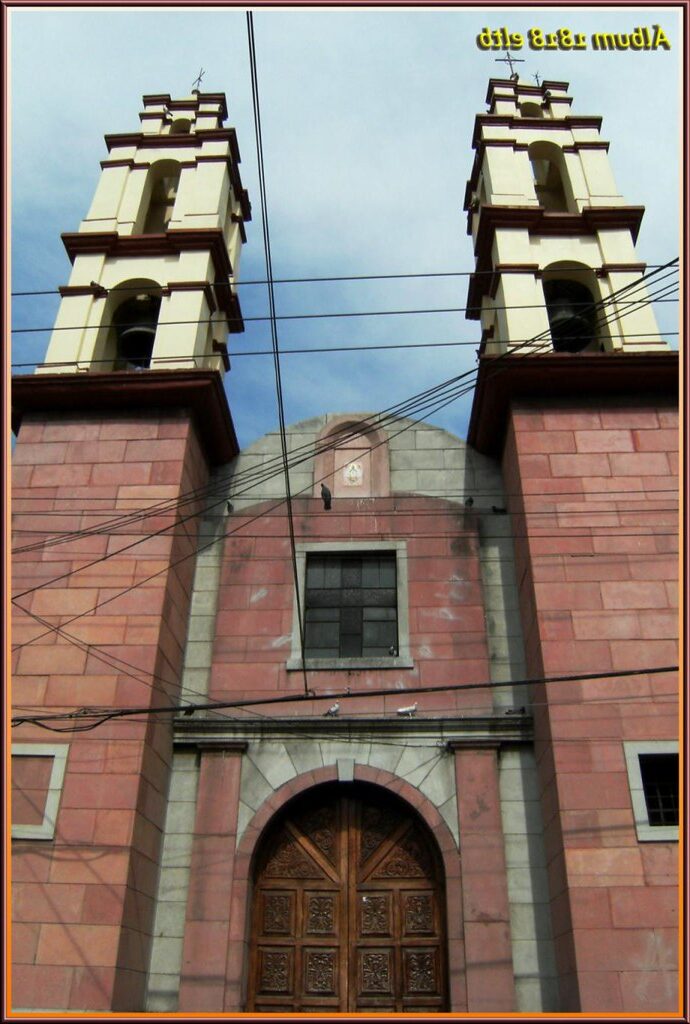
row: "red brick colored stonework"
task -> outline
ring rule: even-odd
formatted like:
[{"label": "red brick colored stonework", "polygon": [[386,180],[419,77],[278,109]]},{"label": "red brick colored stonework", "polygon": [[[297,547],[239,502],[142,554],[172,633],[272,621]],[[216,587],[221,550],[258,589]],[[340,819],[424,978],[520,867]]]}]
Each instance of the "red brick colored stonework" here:
[{"label": "red brick colored stonework", "polygon": [[[673,404],[637,396],[629,399],[513,401],[503,457],[504,478],[512,512],[529,675],[543,676],[677,665],[677,564],[673,556],[677,524],[676,432],[672,428]],[[539,763],[554,933],[563,1011],[677,1011],[677,873],[677,844],[637,841],[623,747],[625,740],[677,739],[676,685],[672,674],[649,674],[534,687],[535,744]],[[648,860],[662,857],[670,873],[656,877],[646,867]]]},{"label": "red brick colored stonework", "polygon": [[500,812],[497,754],[494,750],[460,749],[455,750],[455,762],[463,888],[463,915],[465,923],[465,941],[468,1008],[476,1012],[497,1012],[516,1010],[512,949],[510,938],[510,920],[503,835]]},{"label": "red brick colored stonework", "polygon": [[[320,498],[293,498],[294,531],[297,542],[329,543],[377,541],[393,538],[406,543],[409,590],[411,666],[395,670],[404,688],[471,682],[487,678],[489,665],[480,567],[477,519],[438,497],[406,496],[361,499],[340,498],[332,510],[325,512]],[[248,691],[262,697],[303,689],[301,672],[287,669],[293,626],[294,580],[285,507],[270,502],[258,504],[232,517],[232,528],[225,543],[214,640],[210,692],[215,700],[234,700]],[[425,710],[492,706],[491,692],[478,690],[470,694],[459,692],[424,695]],[[391,669],[364,668],[351,671],[346,681],[354,692],[391,686]],[[344,673],[313,669],[309,672],[312,688],[326,694],[339,687]],[[366,709],[375,714],[386,706],[382,697],[378,704],[370,698]]]},{"label": "red brick colored stonework", "polygon": [[[187,412],[153,410],[143,413],[25,415],[14,454],[14,643],[16,647],[13,684],[15,703],[38,705],[43,713],[73,711],[82,706],[155,706],[174,702],[178,693],[194,563],[197,503],[175,506],[180,497],[206,485],[208,465]],[[70,745],[54,838],[13,842],[14,913],[30,929],[15,946],[17,964],[13,977],[13,1006],[62,1009],[139,1010],[143,1003],[172,749],[168,726],[153,719],[148,723],[123,720],[104,724],[92,731],[54,735],[27,725],[13,730],[13,741],[24,743],[54,741]],[[37,805],[46,781],[24,764],[16,779]],[[27,822],[30,814],[26,796],[16,811]]]}]

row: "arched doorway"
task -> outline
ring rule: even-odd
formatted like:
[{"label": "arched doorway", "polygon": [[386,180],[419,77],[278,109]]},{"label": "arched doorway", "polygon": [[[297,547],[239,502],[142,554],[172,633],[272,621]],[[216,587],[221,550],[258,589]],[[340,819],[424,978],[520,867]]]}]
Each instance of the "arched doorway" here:
[{"label": "arched doorway", "polygon": [[436,1013],[448,1009],[443,873],[438,852],[426,826],[410,807],[387,790],[367,784],[334,784],[314,788],[290,803],[266,830],[255,863],[247,1009],[262,1012],[378,1011]]}]

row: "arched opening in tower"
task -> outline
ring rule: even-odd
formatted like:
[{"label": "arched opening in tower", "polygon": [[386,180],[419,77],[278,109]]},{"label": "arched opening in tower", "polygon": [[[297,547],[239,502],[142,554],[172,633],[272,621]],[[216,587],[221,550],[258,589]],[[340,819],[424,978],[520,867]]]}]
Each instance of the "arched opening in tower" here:
[{"label": "arched opening in tower", "polygon": [[113,320],[117,343],[116,368],[142,370],[150,367],[161,301],[159,296],[143,293],[125,300],[114,313]]},{"label": "arched opening in tower", "polygon": [[543,111],[541,105],[535,102],[526,101],[519,104],[519,112],[522,117],[543,118]]},{"label": "arched opening in tower", "polygon": [[579,352],[592,345],[597,339],[597,312],[594,297],[588,287],[576,281],[556,278],[544,281],[544,291],[553,346],[555,352]]},{"label": "arched opening in tower", "polygon": [[552,143],[540,141],[530,144],[528,151],[533,176],[535,193],[540,205],[548,212],[566,212],[570,211],[569,196],[570,191],[565,164],[562,152],[558,146]]},{"label": "arched opening in tower", "polygon": [[153,234],[165,232],[172,217],[178,190],[181,170],[180,166],[176,161],[164,160],[154,164],[150,171],[151,178],[149,199],[143,226],[143,234]]}]

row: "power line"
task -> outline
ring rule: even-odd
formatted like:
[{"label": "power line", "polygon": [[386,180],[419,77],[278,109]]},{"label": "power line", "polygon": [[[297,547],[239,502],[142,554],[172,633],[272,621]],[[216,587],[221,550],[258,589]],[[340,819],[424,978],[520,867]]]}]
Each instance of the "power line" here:
[{"label": "power line", "polygon": [[[48,539],[13,548],[11,553],[16,554],[47,548],[92,536],[99,536],[105,533],[118,536],[139,536],[136,532],[127,532],[128,528],[151,517],[158,519],[174,518],[174,522],[164,528],[167,535],[181,535],[170,532],[179,524],[175,514],[185,504],[200,501],[199,497],[195,496],[165,509],[134,511],[131,515],[109,520],[86,528],[54,534],[48,529],[38,530],[16,527],[14,533],[18,535],[50,534]],[[630,492],[621,492],[621,497],[616,499],[616,504],[629,503],[627,508],[585,508],[574,510],[557,507],[552,509],[539,510],[534,508],[511,512],[513,516],[535,517],[540,516],[571,516],[586,515],[591,516],[614,515],[619,516],[640,514],[648,515],[660,512],[677,513],[678,507],[649,507],[650,500],[658,503],[661,499],[647,499],[643,507],[630,507]],[[344,516],[349,518],[370,515],[367,509],[350,509],[346,508],[333,508],[332,520]],[[474,516],[497,515],[497,505],[486,508],[472,505],[471,511]],[[437,515],[439,510],[415,510],[415,516]],[[279,495],[262,495],[262,501],[277,499]],[[444,494],[434,494],[429,497],[445,500]],[[606,495],[610,505],[612,492],[600,492]],[[581,494],[578,504],[588,504]],[[28,512],[23,515],[44,515],[40,512]],[[678,493],[669,488],[660,493]],[[227,499],[222,495],[217,503],[224,503]],[[60,511],[52,514],[63,516],[69,513]],[[268,512],[267,517],[271,517],[274,513]],[[399,510],[392,509],[392,515]]]},{"label": "power line", "polygon": [[[216,538],[209,544],[197,547],[194,551],[171,563],[162,569],[143,580],[141,580],[115,595],[98,602],[90,609],[77,615],[73,616],[63,625],[66,625],[87,614],[127,593],[146,582],[168,571],[180,562],[199,553],[208,547],[218,542],[220,538]],[[507,357],[515,354],[516,349],[515,347],[507,351],[497,358],[494,364],[491,368],[493,376],[497,372],[501,373],[502,365]],[[466,371],[466,372],[441,385],[421,393],[421,397],[426,396],[434,392],[438,392],[440,388],[446,387],[448,383],[453,383],[469,376],[477,371]],[[632,288],[638,287],[642,279],[630,284],[619,290],[619,293],[615,293],[611,296],[601,302],[593,305],[600,307],[615,299],[616,294],[628,292]],[[227,537],[244,528],[261,517],[265,512],[271,510],[264,510],[258,513],[247,521],[243,523],[234,530],[225,533],[222,537]],[[23,593],[12,598],[13,602],[16,603],[18,598],[24,596],[36,590],[44,589],[52,582],[56,582],[56,580],[51,581],[47,581]],[[74,570],[66,575],[73,575],[105,560],[110,556],[104,556],[104,557],[86,565]],[[451,398],[445,398],[436,408],[442,407],[455,399],[465,392],[461,390],[451,394]],[[548,330],[537,336],[533,339],[530,339],[530,344],[549,334]],[[413,425],[415,421],[412,421],[392,436],[402,433]],[[380,417],[370,418],[374,426],[378,425]],[[523,354],[520,358],[526,358],[535,350],[528,350],[528,352]],[[644,277],[654,277],[659,271],[654,271]],[[272,508],[276,508],[283,504],[284,499],[282,499]],[[356,436],[362,433],[361,424],[356,432]],[[138,541],[128,546],[129,549],[142,541]],[[342,438],[338,436],[338,443],[342,445]],[[385,441],[380,441],[373,447],[377,447]],[[34,642],[40,638],[40,636],[35,638],[29,642]],[[308,486],[302,490],[312,490]],[[21,610],[23,606],[16,604]],[[678,261],[676,260],[670,262],[672,264]],[[662,271],[668,268],[663,266]],[[419,395],[415,398],[420,399]],[[140,539],[144,540],[145,538]]]},{"label": "power line", "polygon": [[[617,494],[616,501],[628,500],[630,495],[679,494],[679,485],[674,487],[654,488],[637,487],[626,489],[619,487],[602,490],[579,491],[574,490],[550,491],[546,497],[549,501],[554,498],[570,498],[585,502],[598,496],[609,498]],[[543,492],[532,495],[495,488],[486,490],[477,489],[458,491],[448,489],[438,490],[431,496],[445,499],[475,497],[509,497],[544,498]],[[52,515],[62,517],[72,514],[80,516],[102,516],[114,510],[112,506],[101,510],[74,508],[36,510],[22,509],[17,514],[23,516],[36,516],[47,517]],[[404,511],[403,506],[406,500],[414,501],[417,496],[407,496],[399,491],[388,496],[390,500],[400,504],[400,508],[391,508],[391,512]],[[171,505],[167,511],[172,511],[189,500],[189,495],[197,492],[188,492],[179,499],[170,499]],[[114,492],[111,496],[102,496],[89,497],[89,502],[104,501],[112,502],[119,499]],[[37,501],[45,503],[46,498],[27,495],[16,499],[17,502]],[[152,505],[129,510],[133,513],[144,514],[156,507]],[[81,498],[62,497],[50,499],[54,501],[82,502]],[[157,516],[165,514],[165,512],[152,511],[151,514]],[[199,497],[203,497],[202,490],[210,490],[210,486],[199,490]],[[137,501],[136,498],[119,500]],[[652,497],[652,501],[665,500]],[[227,501],[227,497],[223,491],[223,499]],[[276,498],[275,494],[267,498]],[[462,447],[454,450],[462,451]],[[575,452],[563,454],[579,454]],[[633,499],[639,501],[644,499]]]},{"label": "power line", "polygon": [[[433,724],[437,720],[435,712],[441,712],[444,717],[456,717],[459,712],[464,717],[470,712],[475,712],[480,716],[490,714],[494,717],[515,714],[523,709],[507,704],[500,704],[487,708],[486,704],[469,705],[464,702],[460,705],[452,704],[433,708],[433,715],[424,716],[423,721]],[[635,693],[626,693],[626,715],[638,713],[649,716],[649,704],[678,706],[678,696],[671,694],[639,691]],[[269,712],[254,711],[248,707],[236,709],[254,717],[228,715],[222,714],[222,709],[216,712],[215,705],[211,704],[209,710],[217,715],[213,722],[223,721],[233,725],[243,722],[252,724],[300,721],[304,723],[306,715],[280,719]],[[546,707],[583,707],[582,698],[553,699],[546,701],[536,701],[530,697],[524,708],[524,714],[529,717],[534,709]],[[326,715],[320,711],[313,711],[308,720],[314,724],[314,732],[310,731],[310,738],[332,738],[332,733],[325,731],[320,733],[316,727]],[[587,706],[613,704],[620,705],[621,699],[619,695],[603,697],[587,697]],[[109,706],[91,705],[78,709],[79,715],[101,713],[108,713],[113,709]],[[346,721],[358,718],[371,719],[372,711],[347,711]],[[13,704],[15,711],[33,712],[43,709],[40,705]],[[321,694],[312,698],[313,702],[333,701],[333,694]],[[381,719],[397,717],[397,712],[384,711],[379,714]],[[581,742],[580,738],[562,737],[559,742]],[[147,709],[129,708],[145,714]],[[285,734],[294,740],[294,734],[288,730]],[[189,710],[189,705],[182,705],[181,710]],[[350,696],[367,696],[366,692]],[[397,694],[403,695],[406,691],[396,690]],[[591,741],[602,739],[598,736]],[[71,710],[70,715],[78,713]],[[121,760],[115,756],[114,761]]]},{"label": "power line", "polygon": [[[151,576],[134,584],[117,594],[96,603],[96,605],[92,608],[82,613],[76,615],[69,619],[64,625],[67,625],[86,614],[88,614],[103,606],[120,597],[146,582],[168,571],[168,569],[173,567],[193,554],[197,554],[201,551],[217,542],[217,539],[208,544],[197,548],[196,551],[177,560]],[[259,512],[234,530],[228,531],[222,536],[226,537],[230,536],[246,526],[251,525],[251,523],[262,517],[265,512]],[[49,584],[47,582],[33,589],[42,589]],[[273,507],[275,508],[279,507],[284,502],[281,500]],[[78,572],[89,566],[83,566],[73,572]],[[40,636],[34,638],[29,642],[34,642],[40,638]],[[105,559],[99,559],[93,564],[95,564]],[[20,608],[24,608],[21,604],[16,606]],[[24,644],[18,646],[26,646]]]},{"label": "power line", "polygon": [[266,266],[275,383],[278,409],[286,508],[293,571],[304,688],[305,694],[309,691],[306,669],[304,623],[302,613],[290,481],[280,360],[272,266],[267,195],[264,163],[257,67],[252,11],[248,11],[246,15],[254,118],[262,225]]},{"label": "power line", "polygon": [[[439,313],[467,313],[476,307],[445,307],[401,310],[365,311],[276,315],[275,320],[313,319],[394,315],[409,315]],[[669,271],[661,281],[671,276],[678,261],[676,258],[639,278],[598,301],[572,304],[578,307],[582,306],[584,311],[594,310],[633,289],[637,290],[646,279],[653,277],[660,271],[665,270]],[[97,330],[114,325],[101,323],[39,328],[20,328],[11,330],[13,334],[44,333],[49,331],[86,330]],[[190,320],[160,321],[157,326],[194,325],[217,322],[212,318]],[[546,302],[526,305],[491,306],[491,310],[548,309]],[[256,322],[271,321],[270,312],[268,316],[247,316],[242,319],[247,322]],[[677,288],[677,283],[673,282],[665,286],[670,296]],[[657,302],[678,302],[661,294],[656,298]],[[619,306],[638,302],[647,303],[647,297],[638,300],[618,302]]]},{"label": "power line", "polygon": [[[447,271],[383,274],[372,274],[274,278],[273,284],[286,284],[386,280],[427,279],[453,277],[492,277],[494,270],[475,271]],[[19,291],[11,292],[11,297],[22,297],[61,294],[59,287],[50,289]],[[118,285],[111,288],[102,288],[108,294],[118,292],[141,291],[141,285],[127,286]],[[268,284],[267,279],[249,279],[232,282],[235,287],[243,287]],[[605,266],[594,268],[572,268],[569,273],[579,272],[586,274],[604,271]],[[647,263],[645,269],[654,269],[663,265]]]},{"label": "power line", "polygon": [[157,673],[147,670],[68,633],[60,627],[50,623],[43,617],[26,609],[21,609],[41,625],[47,627],[48,632],[53,633],[85,653],[111,668],[119,675],[125,675],[145,685],[150,685],[165,697],[169,698],[168,689],[163,689],[162,683],[167,688],[181,686],[184,692],[194,694],[201,697],[205,696],[202,692],[191,687],[179,679],[168,679]]},{"label": "power line", "polygon": [[391,696],[440,692],[463,692],[481,689],[493,689],[531,685],[551,685],[570,682],[581,682],[598,679],[626,678],[644,675],[671,674],[678,671],[679,665],[590,673],[582,673],[554,676],[529,677],[516,680],[406,687],[402,689],[396,687],[373,689],[362,692],[340,691],[332,689],[323,694],[310,693],[288,694],[272,697],[213,702],[152,708],[148,707],[114,709],[102,715],[84,708],[74,712],[29,716],[14,716],[11,721],[12,728],[26,723],[46,728],[48,722],[97,717],[96,721],[71,728],[53,729],[53,731],[86,731],[115,718],[168,713],[200,711],[275,705],[326,699],[348,700],[353,698]]},{"label": "power line", "polygon": [[[302,446],[302,448],[308,448],[310,454],[297,460],[293,459],[292,464],[293,466],[300,463],[313,455],[336,448],[350,437],[356,437],[360,436],[363,425],[365,421],[361,421],[357,426],[348,432],[340,433],[332,441],[327,439],[321,444]],[[442,385],[434,387],[401,403],[396,407],[394,406],[375,417],[371,419],[377,426],[389,419],[397,419],[400,417],[391,413],[393,409],[407,408],[416,401],[443,387],[447,384],[463,378],[475,371],[468,371],[456,378],[452,378],[450,382],[446,382]],[[158,531],[143,536],[140,540],[117,552],[119,554],[151,537],[166,532],[170,527],[163,527]],[[269,478],[273,476],[278,472],[282,472],[282,464],[280,459],[271,460],[271,470]],[[217,485],[213,484],[208,490],[211,494],[217,493]],[[180,520],[180,522],[184,522],[189,519],[194,518],[197,512]],[[76,572],[89,567],[89,565],[85,565],[79,569],[65,575],[72,575]],[[18,598],[24,596],[31,591],[27,591],[14,596]],[[223,497],[216,504],[224,504],[227,498]],[[233,491],[233,497],[240,495],[244,492]],[[54,578],[51,582],[56,582],[65,577]],[[105,557],[96,561],[101,561],[112,556],[103,556]],[[273,467],[277,461],[278,464],[275,469]],[[199,491],[194,493],[203,493],[201,488]],[[281,499],[279,505],[283,503]]]},{"label": "power line", "polygon": [[[375,343],[365,342],[359,345],[339,345],[296,348],[281,348],[281,355],[325,354],[351,352],[367,352],[393,350],[465,347],[479,348],[479,343],[475,340],[471,341],[393,343]],[[679,331],[626,333],[626,339],[654,337],[678,337]],[[232,359],[245,357],[272,356],[272,349],[257,349],[253,350],[232,351]],[[40,362],[42,368],[73,365],[75,361]],[[197,358],[199,354],[191,353],[170,358],[170,363]],[[36,366],[37,361],[21,363],[17,362],[11,364],[11,369],[19,369]],[[102,364],[112,366],[112,359],[93,360],[89,358],[88,362],[91,366]]]},{"label": "power line", "polygon": [[[418,400],[425,395],[437,392],[446,385],[441,385],[433,388],[426,392],[420,393],[422,394],[414,397]],[[635,289],[639,287],[640,281],[636,281],[618,291],[621,293],[625,293],[631,289]],[[611,302],[619,293],[614,293],[614,295],[610,296],[607,299],[593,305],[599,306],[603,306]],[[449,384],[475,373],[477,371],[471,370],[448,382],[445,384]],[[513,348],[503,355],[513,354],[522,345],[514,345]],[[268,479],[273,473],[266,474],[266,468],[264,465],[262,473],[262,479]],[[403,406],[398,405],[396,412],[395,418],[399,419]],[[383,418],[383,414],[379,414],[375,421],[377,425],[381,425]],[[341,435],[336,440],[335,446],[343,443],[344,439]],[[450,397],[449,401],[454,399],[454,397],[459,397],[465,392],[461,391],[456,395]],[[361,432],[359,429],[352,432],[352,436],[358,436]],[[319,451],[319,447],[318,443],[312,450],[313,454]],[[237,474],[233,479],[233,483],[237,483],[240,475]],[[641,304],[644,305],[648,304],[649,299],[641,300]],[[297,464],[305,459],[295,461],[293,457],[293,465]],[[646,275],[647,277],[651,277],[655,276],[656,272],[655,270],[652,274]],[[436,408],[441,408],[449,402],[444,402]],[[668,270],[668,264],[659,269]],[[536,339],[529,339],[531,344]],[[411,411],[411,409],[408,402],[408,411]],[[548,335],[548,331],[543,333]],[[397,407],[391,407],[391,409],[395,409]],[[419,405],[417,401],[417,406],[419,409]],[[302,446],[304,448],[311,446]]]},{"label": "power line", "polygon": [[[564,530],[568,530],[565,539],[571,540],[580,539],[599,540],[603,539],[636,538],[652,539],[662,537],[676,537],[678,533],[677,528],[669,529],[655,529],[653,533],[649,532],[649,524],[642,524],[632,529],[614,529],[614,524],[577,527],[564,527],[546,532],[551,528],[535,526],[528,532],[517,531],[492,533],[482,532],[481,540],[531,539],[535,540],[556,539],[563,539]],[[457,531],[445,531],[423,532],[416,529],[409,539],[457,539],[461,534]],[[334,542],[343,537],[341,533],[332,532],[319,534],[318,540],[323,543]],[[260,540],[282,539],[285,535],[283,530],[275,532],[263,532],[260,536]],[[95,562],[80,567],[66,574],[71,576],[104,561],[99,557]],[[278,556],[255,555],[252,560],[268,561],[281,560]],[[15,601],[29,593],[43,589],[45,585],[39,585],[11,599]],[[371,539],[379,534],[360,534],[359,539]],[[185,534],[170,532],[165,535],[173,537],[185,536]],[[137,534],[112,534],[127,537]],[[662,526],[673,526],[673,523],[663,523]],[[67,537],[65,543],[77,538]],[[19,549],[12,554],[20,553],[24,549]],[[303,533],[302,538],[312,535]],[[592,515],[603,515],[601,511]],[[401,538],[408,534],[399,534]],[[565,516],[570,513],[559,513]],[[656,510],[650,510],[651,515]],[[385,530],[386,535],[391,531]],[[414,559],[415,555],[408,555]]]},{"label": "power line", "polygon": [[[441,307],[431,308],[315,313],[285,314],[275,314],[275,321],[313,320],[410,315],[449,314],[465,314],[474,307]],[[86,331],[99,330],[115,326],[114,322],[108,323],[69,325],[27,328],[12,328],[10,334],[44,333],[63,331]],[[178,326],[182,325],[193,326],[219,322],[212,318],[188,320],[167,320],[158,322],[156,327]],[[492,306],[491,310],[502,311],[533,309],[547,309],[546,304],[539,303],[530,305],[500,306]],[[273,317],[269,315],[241,316],[244,323],[256,322],[270,322]],[[658,297],[656,303],[676,302],[679,300],[666,297]],[[590,303],[579,304],[589,307]],[[120,326],[126,326],[123,322]]]},{"label": "power line", "polygon": [[[594,517],[609,516],[626,516],[667,514],[677,514],[680,507],[647,507],[639,508],[580,509],[574,510],[559,508],[544,510],[515,511],[486,509],[479,507],[460,507],[467,514],[476,516],[506,515],[528,519],[559,516],[565,517],[584,516]],[[81,530],[63,531],[55,535],[48,529],[28,529],[16,528],[15,533],[19,535],[50,535],[48,540],[35,542],[19,547],[12,548],[12,554],[19,554],[37,550],[41,550],[64,543],[70,543],[77,539],[82,539],[86,536],[98,536],[106,532],[110,535],[121,537],[138,536],[137,531],[128,531],[126,526],[114,528],[91,528],[89,532]],[[348,518],[362,518],[370,515],[370,511],[363,509],[334,509],[329,519]],[[437,509],[415,509],[415,518],[443,514]],[[174,533],[175,521],[169,528],[169,536],[190,536],[186,531]],[[613,524],[594,523],[590,528],[595,529]],[[267,518],[281,519],[281,516],[269,513]],[[265,496],[264,500],[274,500],[278,495]],[[336,502],[349,499],[340,499],[336,498]],[[378,514],[386,514],[383,509]],[[315,513],[305,513],[310,517]]]}]

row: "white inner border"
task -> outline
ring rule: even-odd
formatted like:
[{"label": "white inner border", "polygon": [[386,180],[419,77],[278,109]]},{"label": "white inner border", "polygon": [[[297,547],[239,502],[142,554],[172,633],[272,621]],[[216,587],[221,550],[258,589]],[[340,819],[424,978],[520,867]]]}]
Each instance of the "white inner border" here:
[{"label": "white inner border", "polygon": [[63,784],[69,744],[17,743],[11,745],[11,757],[29,756],[49,757],[53,758],[42,824],[38,825],[20,824],[11,824],[11,839],[38,839],[49,840],[54,837],[59,802]]},{"label": "white inner border", "polygon": [[[299,584],[299,604],[304,611],[307,554],[312,553],[326,554],[379,552],[392,551],[396,553],[398,634],[398,655],[394,657],[306,658],[306,667],[314,669],[396,668],[411,668],[414,664],[410,654],[409,631],[407,541],[361,541],[341,542],[309,542],[296,544],[296,554]],[[293,621],[291,654],[286,666],[288,670],[302,669],[297,599],[293,605]]]},{"label": "white inner border", "polygon": [[650,825],[644,793],[639,754],[678,754],[678,741],[648,740],[646,741],[624,741],[624,749],[636,829],[638,841],[678,841],[678,826],[656,826]]}]

